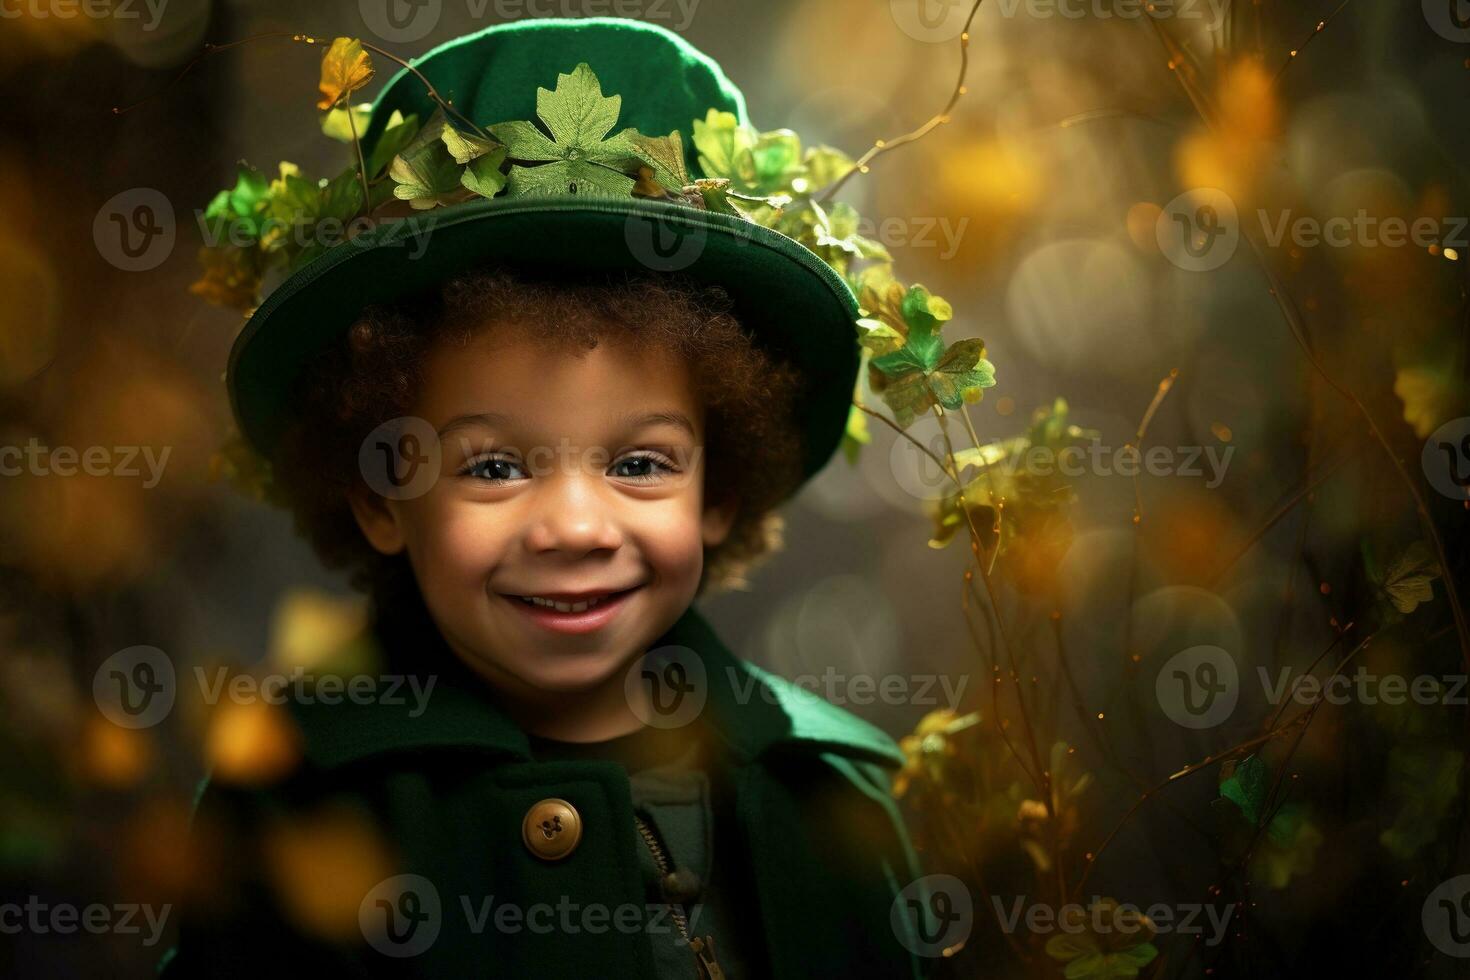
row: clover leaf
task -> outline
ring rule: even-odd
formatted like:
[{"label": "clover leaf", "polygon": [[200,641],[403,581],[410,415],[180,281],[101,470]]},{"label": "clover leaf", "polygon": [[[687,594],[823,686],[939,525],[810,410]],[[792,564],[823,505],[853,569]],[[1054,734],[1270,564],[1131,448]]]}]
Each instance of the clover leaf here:
[{"label": "clover leaf", "polygon": [[871,365],[889,379],[879,393],[895,414],[895,420],[901,428],[908,428],[916,418],[937,403],[948,409],[958,409],[966,400],[977,400],[982,389],[995,385],[994,368],[984,357],[984,343],[977,339],[965,339],[947,347],[938,332],[940,325],[953,315],[949,304],[939,297],[933,296],[921,285],[915,285],[903,296],[902,311],[908,333],[903,347],[873,359]]}]

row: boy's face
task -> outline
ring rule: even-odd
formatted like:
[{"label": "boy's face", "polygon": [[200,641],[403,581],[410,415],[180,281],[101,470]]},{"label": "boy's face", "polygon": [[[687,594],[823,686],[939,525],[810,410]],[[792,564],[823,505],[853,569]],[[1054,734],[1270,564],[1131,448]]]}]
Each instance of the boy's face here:
[{"label": "boy's face", "polygon": [[[529,704],[554,705],[557,696],[621,686],[624,671],[692,603],[702,573],[704,548],[723,542],[734,518],[734,505],[704,506],[704,412],[685,366],[667,353],[638,352],[602,341],[591,352],[570,352],[535,343],[523,330],[481,330],[468,345],[439,344],[424,363],[422,393],[412,413],[439,432],[442,466],[431,490],[409,500],[389,500],[361,491],[351,501],[360,526],[374,548],[389,555],[406,550],[428,608],[452,649],[504,693]],[[587,594],[616,594],[585,610],[567,612],[527,604],[523,598]]]}]

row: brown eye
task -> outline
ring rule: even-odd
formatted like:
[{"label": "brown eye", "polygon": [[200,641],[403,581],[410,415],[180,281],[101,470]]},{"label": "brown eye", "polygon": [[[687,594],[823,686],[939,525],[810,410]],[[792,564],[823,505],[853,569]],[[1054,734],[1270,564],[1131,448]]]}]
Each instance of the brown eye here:
[{"label": "brown eye", "polygon": [[500,457],[487,457],[469,462],[461,474],[490,482],[509,482],[525,478],[525,474],[518,463],[511,459]]},{"label": "brown eye", "polygon": [[668,474],[677,472],[672,462],[660,454],[651,451],[627,456],[614,463],[611,471],[613,476],[639,482],[653,482]]}]

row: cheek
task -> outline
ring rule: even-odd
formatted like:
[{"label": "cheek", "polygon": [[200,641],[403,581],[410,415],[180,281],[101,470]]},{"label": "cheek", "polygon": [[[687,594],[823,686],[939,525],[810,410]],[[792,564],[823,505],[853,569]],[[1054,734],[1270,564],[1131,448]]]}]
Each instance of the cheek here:
[{"label": "cheek", "polygon": [[636,518],[637,538],[639,548],[648,564],[667,578],[697,578],[703,567],[702,523],[698,500],[694,499],[668,501],[667,505],[645,511]]},{"label": "cheek", "polygon": [[407,525],[407,546],[422,574],[443,581],[480,578],[503,555],[510,533],[503,522],[486,513],[484,509],[459,501],[437,499],[431,494],[417,501]]}]

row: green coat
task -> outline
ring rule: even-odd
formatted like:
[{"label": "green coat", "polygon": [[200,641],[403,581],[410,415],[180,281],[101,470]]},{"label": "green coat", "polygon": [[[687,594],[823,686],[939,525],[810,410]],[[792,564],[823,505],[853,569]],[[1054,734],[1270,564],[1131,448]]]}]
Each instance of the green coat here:
[{"label": "green coat", "polygon": [[[269,976],[308,970],[312,975],[545,978],[648,978],[654,975],[652,938],[636,928],[514,930],[470,926],[460,895],[526,907],[569,903],[612,910],[645,904],[628,774],[613,762],[533,762],[525,734],[485,696],[484,684],[450,656],[437,634],[381,632],[392,665],[412,654],[415,671],[437,679],[420,716],[409,718],[415,703],[290,703],[303,737],[303,760],[288,777],[267,787],[245,788],[207,782],[196,809],[196,829],[207,825],[230,857],[207,873],[225,899],[184,904],[178,942],[160,964],[165,980],[202,976]],[[910,919],[892,914],[899,891],[919,877],[917,862],[889,787],[902,755],[888,735],[853,715],[731,654],[693,607],[653,647],[678,644],[696,651],[706,670],[709,694],[701,717],[722,744],[758,903],[748,914],[759,918],[774,978],[867,977],[909,980],[924,975],[929,961],[908,952],[919,947]],[[387,956],[356,931],[335,943],[307,936],[277,901],[255,839],[258,828],[329,802],[350,804],[367,814],[397,854],[397,872],[429,880],[441,906],[437,918],[419,895],[399,911],[439,926],[430,944],[410,956]],[[546,798],[569,801],[582,819],[582,838],[568,856],[551,862],[533,853],[521,833],[527,810]]]}]

